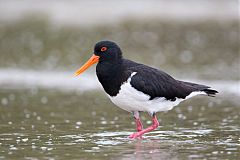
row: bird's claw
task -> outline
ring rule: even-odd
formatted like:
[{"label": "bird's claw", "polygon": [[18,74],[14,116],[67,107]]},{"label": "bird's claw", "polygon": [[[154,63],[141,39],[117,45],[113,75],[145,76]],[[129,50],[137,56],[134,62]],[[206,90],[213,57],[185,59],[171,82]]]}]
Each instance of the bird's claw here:
[{"label": "bird's claw", "polygon": [[128,137],[128,138],[133,139],[138,139],[136,138],[141,139],[142,139],[142,134],[138,133],[140,132],[135,132],[137,133],[134,133],[129,136]]}]

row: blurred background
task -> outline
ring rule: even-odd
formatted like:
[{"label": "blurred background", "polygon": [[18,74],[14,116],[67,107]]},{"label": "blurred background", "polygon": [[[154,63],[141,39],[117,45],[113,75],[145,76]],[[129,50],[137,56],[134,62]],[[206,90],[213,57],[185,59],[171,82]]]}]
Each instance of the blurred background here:
[{"label": "blurred background", "polygon": [[46,1],[48,0],[38,1],[25,0],[23,1],[12,0],[10,1],[0,0],[0,65],[1,69],[39,70],[44,71],[49,70],[68,71],[73,72],[91,55],[94,44],[100,40],[107,39],[115,41],[121,46],[125,57],[163,69],[173,74],[178,77],[186,77],[206,79],[229,80],[239,80],[239,31],[238,0],[226,0],[200,1],[190,0],[178,1],[174,0],[166,1],[158,1],[152,0],[148,1],[138,0],[117,2],[109,0],[104,1],[94,0],[95,1],[74,0],[68,1],[60,0]]},{"label": "blurred background", "polygon": [[[204,119],[200,122],[193,122],[191,117],[201,121],[201,116],[213,118],[210,125],[211,130],[216,131],[212,126],[220,128],[231,123],[236,132],[239,131],[240,65],[239,36],[239,1],[235,0],[185,0],[181,1],[175,0],[134,0],[128,1],[102,0],[54,0],[50,1],[46,0],[37,1],[33,0],[0,0],[0,136],[1,158],[27,155],[26,149],[34,157],[42,157],[47,152],[49,157],[56,158],[65,149],[66,143],[82,148],[82,154],[90,150],[92,154],[102,150],[101,146],[108,145],[125,144],[125,141],[115,139],[109,142],[108,133],[104,140],[98,138],[104,135],[97,135],[93,141],[89,140],[84,147],[72,140],[92,139],[87,133],[96,133],[100,130],[109,131],[122,130],[134,128],[134,124],[129,124],[131,117],[123,111],[114,107],[105,96],[95,76],[95,66],[77,78],[72,75],[92,54],[95,43],[101,40],[112,40],[119,44],[123,51],[124,57],[139,62],[158,68],[167,72],[177,79],[193,81],[209,85],[220,91],[219,98],[213,99],[200,98],[181,106],[186,106],[190,107],[191,112],[187,109],[189,115],[185,115],[179,107],[167,114],[161,114],[161,120],[170,125],[166,130],[172,129],[176,125],[184,127],[188,122],[190,127],[198,127],[210,120]],[[167,150],[161,150],[162,159],[166,158],[173,153],[165,154]],[[184,159],[193,154],[189,151],[189,155],[181,154],[176,154]],[[114,154],[103,149],[101,156]],[[64,156],[71,156],[82,157],[76,152]],[[229,152],[239,151],[238,145]],[[232,138],[234,144],[238,142],[237,136]],[[216,114],[223,115],[220,117],[211,117]],[[124,128],[119,128],[115,123],[120,124]],[[85,133],[79,137],[75,137],[79,133]],[[178,152],[178,148],[174,148],[172,152]],[[54,133],[56,137],[63,136],[60,140],[54,137]],[[210,154],[217,155],[214,149]],[[73,137],[65,135],[70,132]],[[199,111],[198,105],[203,107]],[[178,119],[186,121],[180,123]],[[217,123],[224,121],[224,125]],[[43,140],[36,136],[43,136]],[[58,148],[55,144],[62,144]],[[223,149],[223,154],[228,152]],[[221,108],[210,108],[216,106]],[[226,114],[231,115],[230,119]],[[173,144],[167,143],[170,147]],[[193,109],[192,105],[198,109]],[[130,153],[128,158],[132,158]],[[95,119],[91,119],[92,115]]]}]

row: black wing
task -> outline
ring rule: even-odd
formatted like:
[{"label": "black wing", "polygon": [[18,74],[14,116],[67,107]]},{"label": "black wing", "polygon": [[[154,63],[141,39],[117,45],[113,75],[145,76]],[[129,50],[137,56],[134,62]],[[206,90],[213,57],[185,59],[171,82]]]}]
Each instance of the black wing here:
[{"label": "black wing", "polygon": [[194,91],[203,91],[210,95],[213,95],[217,93],[217,91],[209,89],[210,87],[193,83],[180,81],[176,80],[172,77],[166,73],[162,71],[156,69],[142,64],[139,64],[135,65],[129,66],[128,70],[132,72],[136,72],[138,73],[134,76],[133,76],[130,83],[136,89],[150,96],[150,100],[151,100],[157,97],[164,97],[168,100],[170,100],[175,101],[177,97],[178,98],[184,98]]}]

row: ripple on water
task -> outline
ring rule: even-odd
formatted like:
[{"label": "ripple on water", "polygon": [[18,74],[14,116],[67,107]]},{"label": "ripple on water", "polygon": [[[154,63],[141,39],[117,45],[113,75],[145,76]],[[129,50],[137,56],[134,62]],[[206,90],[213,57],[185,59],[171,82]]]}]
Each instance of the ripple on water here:
[{"label": "ripple on water", "polygon": [[66,139],[70,139],[74,141],[70,142],[65,143],[65,145],[74,145],[81,142],[85,142],[87,138],[83,135],[79,134],[77,135],[64,135],[59,137]]},{"label": "ripple on water", "polygon": [[91,136],[94,137],[107,137],[122,136],[127,136],[131,134],[133,132],[104,132],[102,133],[96,133]]},{"label": "ripple on water", "polygon": [[209,134],[214,131],[211,129],[201,129],[199,130],[184,130],[181,132],[186,133],[195,133],[200,135],[204,135]]},{"label": "ripple on water", "polygon": [[102,145],[100,146],[104,145],[108,145],[111,146],[112,145],[116,145],[125,143],[126,142],[111,140],[104,139],[100,139],[94,142],[94,143],[98,145]]}]

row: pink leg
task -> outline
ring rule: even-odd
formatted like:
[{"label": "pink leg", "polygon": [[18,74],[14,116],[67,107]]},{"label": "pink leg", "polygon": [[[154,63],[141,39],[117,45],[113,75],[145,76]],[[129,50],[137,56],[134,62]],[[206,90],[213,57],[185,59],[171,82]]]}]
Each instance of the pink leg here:
[{"label": "pink leg", "polygon": [[136,131],[138,132],[142,130],[143,128],[142,122],[141,122],[139,114],[139,111],[133,111],[132,113],[135,119],[136,127]]},{"label": "pink leg", "polygon": [[[132,112],[135,119],[136,127],[136,131],[139,132],[143,130],[143,126],[141,120],[139,116],[139,112],[137,111],[133,111],[135,112]],[[143,138],[141,136],[138,138]]]},{"label": "pink leg", "polygon": [[143,126],[141,121],[140,118],[136,118],[135,123],[136,121],[136,128],[137,132],[142,131],[143,130]]},{"label": "pink leg", "polygon": [[130,135],[129,138],[133,138],[132,139],[140,137],[147,132],[151,131],[155,129],[159,126],[159,123],[155,114],[154,113],[152,120],[152,125],[149,127],[143,130],[137,132]]}]

